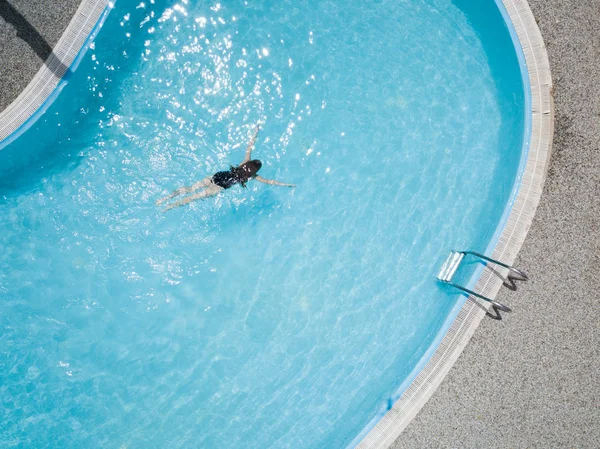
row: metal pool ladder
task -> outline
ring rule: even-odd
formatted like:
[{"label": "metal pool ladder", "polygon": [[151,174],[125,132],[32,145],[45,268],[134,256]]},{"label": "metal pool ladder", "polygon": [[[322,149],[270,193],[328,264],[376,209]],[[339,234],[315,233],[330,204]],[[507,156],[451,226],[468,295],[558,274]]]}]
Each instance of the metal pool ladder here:
[{"label": "metal pool ladder", "polygon": [[511,312],[510,308],[481,294],[475,292],[453,282],[453,278],[465,256],[470,255],[478,258],[480,262],[487,266],[488,261],[509,270],[506,278],[502,277],[498,272],[492,269],[492,271],[503,279],[503,285],[514,291],[517,287],[515,281],[527,281],[528,277],[524,272],[511,266],[478,253],[471,251],[456,251],[452,250],[444,263],[437,277],[438,280],[460,290],[483,300],[491,304],[496,314],[496,316],[487,312],[487,315],[495,319],[501,320],[500,311]]}]

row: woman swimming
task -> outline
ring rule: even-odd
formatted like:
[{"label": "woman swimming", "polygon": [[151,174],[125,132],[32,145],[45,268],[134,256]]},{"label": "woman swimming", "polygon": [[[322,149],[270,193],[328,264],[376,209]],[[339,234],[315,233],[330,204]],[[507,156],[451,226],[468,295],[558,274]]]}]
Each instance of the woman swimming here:
[{"label": "woman swimming", "polygon": [[263,163],[259,160],[251,160],[251,155],[258,132],[261,127],[257,126],[255,133],[248,145],[244,161],[238,166],[230,166],[230,171],[221,171],[211,176],[207,177],[188,187],[182,187],[174,191],[168,196],[158,200],[156,203],[158,205],[179,195],[192,193],[202,189],[203,190],[182,200],[177,201],[167,206],[164,211],[177,207],[185,205],[193,201],[210,197],[217,195],[221,191],[227,189],[239,183],[245,188],[248,181],[253,179],[266,184],[289,187],[297,187],[293,184],[288,184],[263,178],[257,174]]}]

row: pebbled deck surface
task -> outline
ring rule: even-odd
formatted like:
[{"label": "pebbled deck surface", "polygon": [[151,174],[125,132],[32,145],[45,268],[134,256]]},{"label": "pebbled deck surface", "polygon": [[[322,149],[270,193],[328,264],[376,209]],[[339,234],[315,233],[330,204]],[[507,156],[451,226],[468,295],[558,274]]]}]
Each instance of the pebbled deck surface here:
[{"label": "pebbled deck surface", "polygon": [[[8,23],[0,13],[0,111],[4,110],[21,92],[28,84],[43,64],[42,60],[25,40],[17,36],[17,31],[13,25]],[[80,4],[80,0],[0,0],[0,11],[7,9],[3,4],[10,3],[37,32],[43,40],[38,47],[44,42],[51,48],[57,43]],[[38,41],[35,36],[28,33],[31,40]]]}]

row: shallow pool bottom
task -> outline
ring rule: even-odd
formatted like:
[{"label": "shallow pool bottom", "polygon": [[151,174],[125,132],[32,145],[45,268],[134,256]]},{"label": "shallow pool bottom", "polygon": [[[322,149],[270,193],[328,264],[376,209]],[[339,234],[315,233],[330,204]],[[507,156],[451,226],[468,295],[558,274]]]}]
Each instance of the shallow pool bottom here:
[{"label": "shallow pool bottom", "polygon": [[[232,217],[234,222],[237,221],[236,218],[244,217],[245,218],[250,217],[254,224],[258,223],[254,217],[255,213],[260,215],[265,213],[265,210],[272,217],[274,212],[276,218],[279,211],[280,207],[277,206],[277,197],[270,196],[272,197],[268,198],[267,199],[266,203],[264,199],[259,197],[259,201],[257,205],[250,208],[244,207],[236,209],[234,215],[229,215],[228,211],[223,215],[218,215],[217,218],[225,218],[225,221],[218,221],[220,224],[225,223],[232,220]],[[252,337],[253,330],[250,334],[252,338],[256,338],[260,340],[265,338],[265,331],[259,331],[255,333],[255,337]],[[301,310],[311,306],[310,302],[305,300],[301,300],[299,304]],[[254,323],[251,319],[250,324],[251,330],[254,325],[254,329],[260,329],[261,324],[260,320]],[[26,221],[28,221],[27,225],[30,227],[31,223],[36,224],[36,218],[29,217]],[[130,273],[130,276],[133,276],[133,279],[137,279],[135,275],[140,276],[144,276],[140,272],[133,270],[133,274]],[[152,307],[152,303],[148,304],[143,301],[138,305],[144,306],[148,306]],[[189,215],[184,218],[184,226],[187,225],[186,221],[193,217]],[[135,240],[135,239],[139,239],[139,235],[134,235],[134,240],[135,241],[131,243],[139,243],[140,240]],[[196,243],[196,241],[186,238],[186,243]],[[231,203],[224,203],[224,205],[219,206],[222,208],[223,206],[227,207],[228,205],[231,206]],[[91,189],[85,189],[82,193],[87,194]],[[60,363],[73,364],[70,362],[61,360]],[[133,222],[131,226],[136,226],[140,223]],[[240,263],[239,268],[243,269],[244,267]],[[190,297],[194,296],[194,292],[190,292],[191,296]],[[140,307],[139,312],[143,311],[143,308]],[[110,295],[114,294],[109,291],[108,294]],[[204,238],[201,234],[199,238]],[[243,201],[240,205],[244,206]],[[81,260],[85,261],[84,256]],[[92,188],[91,194],[94,193]],[[434,267],[434,271],[438,268]],[[210,328],[208,332],[212,332]],[[233,204],[235,208],[235,201]],[[223,309],[220,313],[224,312]],[[142,225],[142,231],[144,228]],[[246,237],[248,237],[252,234],[250,234]],[[225,371],[221,371],[221,375],[222,373]],[[133,229],[132,227],[128,229]],[[178,296],[181,297],[181,295]]]}]

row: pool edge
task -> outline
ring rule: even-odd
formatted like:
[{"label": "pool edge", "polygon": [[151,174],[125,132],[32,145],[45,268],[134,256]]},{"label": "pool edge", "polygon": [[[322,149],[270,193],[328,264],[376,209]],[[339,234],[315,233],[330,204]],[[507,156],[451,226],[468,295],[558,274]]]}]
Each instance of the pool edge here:
[{"label": "pool edge", "polygon": [[[521,248],[530,227],[542,194],[550,159],[554,126],[554,105],[552,95],[552,82],[545,44],[527,0],[501,0],[515,30],[526,62],[531,96],[531,129],[528,154],[518,191],[507,220],[491,255],[494,258],[512,264]],[[435,391],[463,351],[485,314],[487,305],[471,296],[463,305],[458,314],[431,357],[400,398],[355,447],[359,449],[384,449],[390,447]],[[481,275],[474,290],[494,299],[503,282],[486,270]]]},{"label": "pool edge", "polygon": [[[38,119],[49,106],[68,81],[71,74],[78,64],[90,41],[98,30],[106,16],[111,4],[110,0],[82,0],[76,12],[53,50],[53,56],[44,62],[31,81],[13,102],[0,112],[0,151],[16,139]],[[56,69],[49,68],[48,64],[52,64],[51,59],[55,59],[69,69],[59,78],[55,75]]]}]

